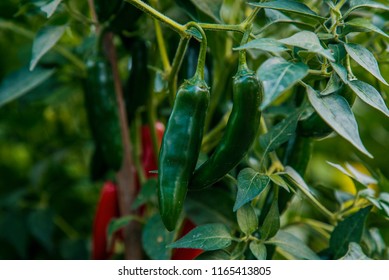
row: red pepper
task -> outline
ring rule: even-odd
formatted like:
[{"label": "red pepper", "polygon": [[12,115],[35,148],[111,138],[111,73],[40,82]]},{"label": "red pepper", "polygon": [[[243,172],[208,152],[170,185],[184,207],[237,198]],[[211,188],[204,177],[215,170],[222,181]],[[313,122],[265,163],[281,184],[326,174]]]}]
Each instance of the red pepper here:
[{"label": "red pepper", "polygon": [[108,244],[107,235],[107,230],[109,223],[111,219],[119,217],[118,197],[118,193],[117,188],[115,184],[107,180],[103,186],[101,192],[99,201],[97,207],[93,228],[93,238],[92,255],[92,259],[98,260],[99,259],[109,259],[113,253],[113,249],[114,241],[112,244]]},{"label": "red pepper", "polygon": [[[152,173],[152,171],[156,171],[158,169],[157,162],[157,157],[154,153],[153,145],[149,125],[145,125],[141,127],[142,150],[142,156],[141,158],[145,174],[147,178],[157,177],[157,173]],[[165,127],[161,122],[156,122],[155,126],[157,137],[158,143],[160,147]]]},{"label": "red pepper", "polygon": [[[192,260],[194,259],[204,251],[200,249],[198,249],[178,248],[173,250],[172,259],[173,260]],[[184,221],[183,228],[179,238],[183,237],[184,236],[194,228],[195,228],[195,224],[191,221],[189,219],[185,219]]]}]

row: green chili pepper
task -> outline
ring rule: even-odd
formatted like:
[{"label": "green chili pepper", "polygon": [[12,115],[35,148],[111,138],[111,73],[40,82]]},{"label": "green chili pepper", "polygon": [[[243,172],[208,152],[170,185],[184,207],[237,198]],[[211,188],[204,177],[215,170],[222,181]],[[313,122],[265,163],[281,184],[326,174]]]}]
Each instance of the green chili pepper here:
[{"label": "green chili pepper", "polygon": [[92,135],[97,146],[101,151],[104,160],[112,170],[117,170],[121,167],[122,161],[122,149],[121,131],[120,127],[113,79],[110,65],[108,61],[101,53],[90,58],[87,63],[87,77],[85,85],[85,100],[89,124],[91,129]]},{"label": "green chili pepper", "polygon": [[206,51],[206,39],[201,27],[196,27],[201,31],[203,36],[197,68],[194,77],[184,82],[178,89],[175,99],[172,112],[168,121],[162,143],[159,157],[158,180],[158,193],[160,212],[163,222],[168,230],[171,231],[175,228],[181,212],[186,195],[189,181],[196,165],[200,150],[206,112],[209,102],[210,95],[208,86],[204,80],[204,67]]},{"label": "green chili pepper", "polygon": [[189,188],[192,189],[203,189],[218,181],[239,163],[247,153],[253,143],[258,131],[260,122],[261,114],[259,107],[262,100],[262,88],[260,83],[256,77],[254,72],[248,69],[245,57],[245,53],[241,51],[239,62],[239,68],[237,73],[234,78],[233,85],[233,108],[230,116],[223,136],[216,149],[209,159],[205,162],[194,172]]}]

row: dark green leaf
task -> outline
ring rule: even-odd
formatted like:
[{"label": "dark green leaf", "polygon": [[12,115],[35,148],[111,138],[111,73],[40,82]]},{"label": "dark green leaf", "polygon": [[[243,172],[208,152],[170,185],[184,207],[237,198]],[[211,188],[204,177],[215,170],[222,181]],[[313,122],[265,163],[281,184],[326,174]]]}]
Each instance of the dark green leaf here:
[{"label": "dark green leaf", "polygon": [[272,244],[278,247],[287,253],[291,255],[297,259],[318,260],[319,258],[305,243],[291,234],[287,232],[280,230],[273,238],[265,242],[268,244]]},{"label": "dark green leaf", "polygon": [[343,82],[347,84],[348,84],[348,76],[346,68],[342,65],[337,63],[332,63],[331,61],[331,65],[334,70],[338,75]]},{"label": "dark green leaf", "polygon": [[44,12],[46,13],[46,17],[49,18],[53,15],[58,7],[58,5],[63,1],[61,0],[53,0],[49,2],[42,6],[41,7],[40,9]]},{"label": "dark green leaf", "polygon": [[190,0],[198,9],[208,16],[212,18],[215,22],[220,23],[221,23],[221,20],[219,16],[220,14],[220,9],[222,4],[222,0]]},{"label": "dark green leaf", "polygon": [[222,249],[228,247],[232,241],[232,237],[230,233],[228,228],[223,224],[207,224],[196,227],[183,237],[173,243],[168,245],[168,248],[195,248],[202,249],[208,251]]},{"label": "dark green leaf", "polygon": [[327,83],[326,87],[322,92],[321,90],[320,95],[325,96],[336,92],[341,88],[342,84],[340,80],[339,76],[333,73]]},{"label": "dark green leaf", "polygon": [[259,260],[266,260],[267,255],[267,251],[266,247],[262,242],[256,241],[251,241],[249,245],[250,250],[255,257]]},{"label": "dark green leaf", "polygon": [[359,244],[352,242],[349,245],[347,253],[342,258],[341,256],[340,260],[372,260],[364,254]]},{"label": "dark green leaf", "polygon": [[49,78],[54,74],[54,70],[50,69],[45,69],[37,68],[31,73],[27,68],[23,68],[18,71],[4,78],[0,85],[0,107],[7,103],[15,99],[20,97],[39,85],[45,81]]},{"label": "dark green leaf", "polygon": [[271,181],[275,184],[282,187],[283,188],[287,191],[290,192],[290,190],[289,185],[285,181],[280,175],[280,173],[274,173],[269,176]]},{"label": "dark green leaf", "polygon": [[373,156],[369,153],[361,142],[358,130],[358,126],[353,113],[348,103],[342,96],[333,94],[328,96],[320,97],[314,89],[307,85],[307,89],[308,97],[310,102],[322,119],[328,123],[337,133],[348,141],[352,144],[359,150],[367,156],[371,157]]},{"label": "dark green leaf", "polygon": [[261,235],[261,239],[266,240],[276,235],[280,228],[280,218],[278,206],[278,200],[274,199],[272,203],[268,213],[266,216],[262,226],[260,230]]},{"label": "dark green leaf", "polygon": [[271,38],[258,38],[247,43],[234,49],[235,50],[254,49],[271,52],[276,52],[274,53],[286,51],[289,49],[280,43],[276,40]]},{"label": "dark green leaf", "polygon": [[385,37],[389,38],[389,35],[373,24],[368,20],[364,18],[355,18],[345,23],[345,27],[343,31],[344,34],[357,31],[372,31],[377,33]]},{"label": "dark green leaf", "polygon": [[375,108],[383,113],[387,116],[389,117],[389,111],[382,97],[378,91],[372,86],[362,81],[356,80],[354,80],[349,82],[349,86],[357,95],[363,101],[374,108]]},{"label": "dark green leaf", "polygon": [[32,56],[29,69],[32,71],[42,57],[44,55],[58,42],[64,33],[66,28],[65,26],[47,26],[38,31],[33,43],[32,52]]},{"label": "dark green leaf", "polygon": [[292,36],[278,41],[284,44],[302,48],[314,53],[319,54],[327,58],[331,61],[335,61],[335,59],[331,52],[327,49],[324,49],[321,44],[319,39],[315,33],[308,31],[302,31],[297,33]]},{"label": "dark green leaf", "polygon": [[123,228],[128,225],[128,223],[132,221],[137,219],[137,217],[132,215],[128,215],[116,219],[112,219],[109,224],[107,230],[107,234],[109,242],[107,243],[111,243],[112,238],[114,233],[120,229]]},{"label": "dark green leaf", "polygon": [[248,4],[257,7],[279,10],[288,12],[295,13],[314,18],[320,20],[324,20],[324,18],[318,15],[307,6],[305,4],[298,2],[290,0],[289,1],[283,0],[278,0],[259,3],[261,2],[256,3],[252,2]]},{"label": "dark green leaf", "polygon": [[349,10],[345,13],[344,12],[343,18],[347,17],[351,12],[359,8],[369,7],[370,8],[374,8],[378,9],[389,10],[389,6],[369,0],[350,0],[350,2],[349,6],[350,6]]},{"label": "dark green leaf", "polygon": [[386,85],[389,85],[382,76],[379,69],[378,64],[373,54],[368,50],[364,47],[358,44],[355,44],[349,43],[344,45],[347,52],[358,64],[364,68],[379,80]]},{"label": "dark green leaf", "polygon": [[230,254],[227,252],[223,250],[216,250],[214,251],[206,251],[201,254],[197,257],[196,256],[195,260],[230,260],[231,258]]},{"label": "dark green leaf", "polygon": [[258,218],[255,213],[254,209],[249,202],[237,210],[237,220],[239,227],[243,233],[245,233],[247,236],[252,234],[258,227]]},{"label": "dark green leaf", "polygon": [[371,209],[371,206],[369,206],[360,210],[354,214],[346,218],[342,221],[338,223],[331,235],[330,240],[330,250],[336,260],[347,253],[348,247],[351,242],[359,243],[361,240],[364,228],[364,224]]},{"label": "dark green leaf", "polygon": [[18,211],[19,212],[9,212],[5,213],[4,218],[0,222],[0,226],[1,230],[0,232],[0,236],[7,241],[10,245],[14,247],[20,258],[24,259],[27,257],[28,243],[29,243],[28,238],[28,230],[25,215]]},{"label": "dark green leaf", "polygon": [[274,57],[269,59],[262,64],[257,71],[257,76],[261,81],[263,85],[264,89],[264,97],[263,101],[261,105],[261,109],[265,108],[285,91],[290,88],[294,85],[300,80],[304,78],[308,73],[308,66],[302,63],[292,63],[287,61],[282,58]]},{"label": "dark green leaf", "polygon": [[335,58],[336,63],[340,63],[345,57],[346,55],[346,51],[344,47],[344,44],[340,44],[341,43],[337,44],[329,44],[328,47],[332,50],[334,58]]},{"label": "dark green leaf", "polygon": [[167,249],[167,245],[173,242],[176,233],[173,231],[171,232],[167,231],[158,213],[148,220],[146,224],[143,229],[142,236],[142,246],[150,259],[157,260],[166,260],[170,259],[171,255],[171,249]]},{"label": "dark green leaf", "polygon": [[30,213],[28,217],[28,224],[32,234],[46,249],[47,251],[51,252],[53,249],[53,234],[54,230],[53,215],[51,211],[46,209],[37,210]]},{"label": "dark green leaf", "polygon": [[157,180],[152,178],[153,179],[148,180],[141,188],[141,189],[134,202],[132,205],[131,209],[136,209],[140,206],[150,201],[156,196],[156,194],[157,186],[156,188]]},{"label": "dark green leaf", "polygon": [[238,189],[237,196],[233,210],[233,211],[237,211],[241,207],[248,202],[252,200],[257,196],[262,193],[262,192],[268,185],[270,180],[268,176],[261,174],[250,168],[245,168],[239,173],[238,178]]}]

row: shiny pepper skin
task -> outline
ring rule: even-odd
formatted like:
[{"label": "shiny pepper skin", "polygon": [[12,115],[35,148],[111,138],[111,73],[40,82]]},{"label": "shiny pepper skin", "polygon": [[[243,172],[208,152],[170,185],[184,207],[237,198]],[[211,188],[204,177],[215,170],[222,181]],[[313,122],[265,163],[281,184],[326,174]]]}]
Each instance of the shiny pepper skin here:
[{"label": "shiny pepper skin", "polygon": [[216,149],[209,159],[202,164],[194,173],[189,188],[192,189],[202,189],[207,187],[218,181],[236,166],[243,158],[247,153],[251,146],[257,134],[260,124],[261,112],[259,108],[262,98],[262,88],[260,83],[253,72],[245,68],[239,70],[234,78],[233,85],[233,108],[230,116],[223,136]]},{"label": "shiny pepper skin", "polygon": [[100,198],[98,203],[94,221],[93,230],[92,258],[96,260],[103,259],[109,259],[113,252],[113,244],[108,244],[107,235],[107,230],[110,220],[119,216],[118,195],[117,188],[114,183],[107,181],[103,186],[101,191]]},{"label": "shiny pepper skin", "polygon": [[163,138],[159,157],[158,180],[158,194],[161,218],[167,229],[171,232],[175,228],[181,212],[186,195],[189,181],[196,165],[200,150],[206,113],[209,102],[210,95],[209,90],[204,80],[195,76],[189,80],[186,80],[180,87],[177,92],[172,112],[167,124],[166,131]]}]

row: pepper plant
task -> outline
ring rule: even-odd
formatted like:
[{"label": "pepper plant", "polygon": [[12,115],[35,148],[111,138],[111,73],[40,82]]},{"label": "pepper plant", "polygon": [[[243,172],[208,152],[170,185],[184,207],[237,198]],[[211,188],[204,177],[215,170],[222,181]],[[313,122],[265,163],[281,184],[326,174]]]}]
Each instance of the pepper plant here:
[{"label": "pepper plant", "polygon": [[[15,174],[4,177],[15,183],[24,182],[18,195],[8,189],[0,191],[0,230],[0,242],[11,242],[11,248],[1,258],[22,258],[85,258],[85,254],[54,254],[60,243],[82,235],[80,246],[94,258],[167,259],[389,259],[389,170],[386,154],[389,150],[389,129],[387,100],[389,76],[389,4],[387,0],[246,1],[242,0],[109,0],[77,0],[24,1],[18,4],[8,0],[0,4],[0,34],[0,48],[9,51],[9,57],[2,58],[4,68],[0,73],[0,142],[6,149],[0,148],[0,171],[13,170]],[[45,128],[44,122],[51,122],[52,151],[65,151],[58,165],[65,163],[72,172],[57,175],[57,181],[66,180],[71,174],[74,194],[84,185],[83,195],[89,196],[80,205],[87,213],[79,222],[81,209],[64,219],[64,212],[72,210],[72,195],[65,204],[55,190],[47,187],[53,171],[37,172],[32,160],[49,157],[49,151],[38,154],[41,133]],[[19,136],[28,159],[6,166],[7,150],[16,151],[15,144],[4,139]],[[32,128],[30,120],[14,113],[24,108],[30,114],[43,111],[46,119]],[[10,233],[19,228],[26,228],[22,243]],[[110,199],[98,198],[101,188],[110,185]],[[12,198],[22,206],[11,206]],[[3,178],[0,186],[11,185]],[[62,111],[67,113],[66,120],[60,117]],[[100,209],[111,209],[112,216]],[[105,200],[117,205],[103,205]],[[38,253],[28,248],[39,247]],[[29,171],[36,175],[26,176]]]}]

